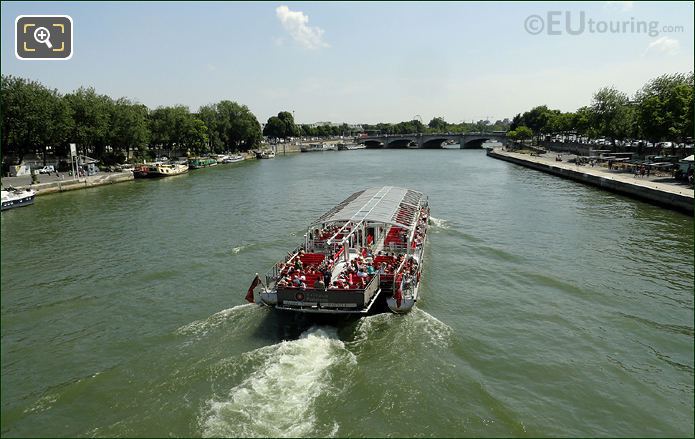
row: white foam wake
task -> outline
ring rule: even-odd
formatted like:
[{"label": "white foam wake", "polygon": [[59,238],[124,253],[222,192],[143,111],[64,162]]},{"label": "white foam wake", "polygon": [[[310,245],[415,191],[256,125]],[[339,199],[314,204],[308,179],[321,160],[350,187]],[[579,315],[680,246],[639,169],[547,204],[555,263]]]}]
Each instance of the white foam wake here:
[{"label": "white foam wake", "polygon": [[331,367],[345,361],[356,363],[354,355],[347,350],[335,331],[312,327],[298,339],[258,349],[250,353],[261,366],[246,379],[230,390],[227,396],[208,400],[202,414],[200,425],[203,437],[300,437],[310,435],[334,435],[339,428],[336,424],[328,431],[318,431],[314,403],[317,398],[329,389],[331,380],[329,376]]},{"label": "white foam wake", "polygon": [[177,334],[182,335],[195,335],[204,336],[211,330],[216,328],[225,323],[233,322],[238,324],[242,323],[245,319],[249,319],[255,322],[255,311],[260,307],[255,304],[248,303],[246,304],[238,305],[231,308],[220,311],[205,319],[192,322],[177,329]]},{"label": "white foam wake", "polygon": [[429,220],[431,224],[432,225],[438,228],[445,229],[449,229],[450,227],[447,221],[443,219],[439,219],[432,216],[430,216]]}]

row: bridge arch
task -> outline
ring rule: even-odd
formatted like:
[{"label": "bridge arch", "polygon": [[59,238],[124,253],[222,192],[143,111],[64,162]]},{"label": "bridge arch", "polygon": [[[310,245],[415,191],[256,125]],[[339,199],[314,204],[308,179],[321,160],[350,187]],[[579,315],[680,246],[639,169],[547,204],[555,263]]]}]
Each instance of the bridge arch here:
[{"label": "bridge arch", "polygon": [[378,148],[382,148],[384,147],[384,143],[377,140],[367,140],[363,142],[368,149]]},{"label": "bridge arch", "polygon": [[481,136],[470,139],[466,139],[461,143],[460,148],[463,149],[482,149],[484,143],[494,141],[499,142],[506,145],[506,139],[495,136],[485,137],[487,136]]},{"label": "bridge arch", "polygon": [[398,139],[390,140],[386,146],[388,148],[394,149],[403,148],[407,148],[411,146],[417,146],[416,142],[411,139],[405,138],[400,138]]},{"label": "bridge arch", "polygon": [[431,138],[424,142],[423,141],[422,148],[425,149],[441,149],[442,147],[443,142],[447,141],[449,139],[447,138]]}]

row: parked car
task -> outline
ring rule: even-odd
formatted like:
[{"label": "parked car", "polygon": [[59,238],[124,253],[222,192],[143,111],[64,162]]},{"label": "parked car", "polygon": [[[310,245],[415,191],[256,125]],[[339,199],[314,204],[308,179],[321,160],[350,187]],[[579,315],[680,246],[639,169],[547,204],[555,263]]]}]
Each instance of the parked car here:
[{"label": "parked car", "polygon": [[38,173],[41,174],[49,174],[55,172],[56,172],[55,169],[53,165],[47,165],[38,170]]}]

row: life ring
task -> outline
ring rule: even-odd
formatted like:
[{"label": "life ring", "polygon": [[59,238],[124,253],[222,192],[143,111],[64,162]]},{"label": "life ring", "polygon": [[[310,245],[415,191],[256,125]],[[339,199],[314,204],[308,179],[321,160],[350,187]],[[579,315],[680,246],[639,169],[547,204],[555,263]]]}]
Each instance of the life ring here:
[{"label": "life ring", "polygon": [[305,297],[303,293],[302,292],[298,292],[297,294],[296,292],[295,299],[298,301],[303,301]]}]

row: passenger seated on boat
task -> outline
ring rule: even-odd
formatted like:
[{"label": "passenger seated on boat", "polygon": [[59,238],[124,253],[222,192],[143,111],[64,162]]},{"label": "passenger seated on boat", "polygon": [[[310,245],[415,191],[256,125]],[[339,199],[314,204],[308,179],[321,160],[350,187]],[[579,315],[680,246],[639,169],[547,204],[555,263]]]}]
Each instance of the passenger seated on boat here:
[{"label": "passenger seated on boat", "polygon": [[325,284],[323,280],[324,279],[319,278],[318,277],[314,283],[313,287],[319,289],[325,289]]},{"label": "passenger seated on boat", "polygon": [[363,268],[360,267],[357,273],[357,276],[361,278],[365,278],[369,276],[368,275],[364,270],[363,272]]},{"label": "passenger seated on boat", "polygon": [[371,263],[367,265],[367,272],[369,275],[373,275],[375,272],[375,270],[372,264]]},{"label": "passenger seated on boat", "polygon": [[295,261],[294,265],[295,269],[299,270],[303,268],[303,264],[300,258],[296,258]]}]

